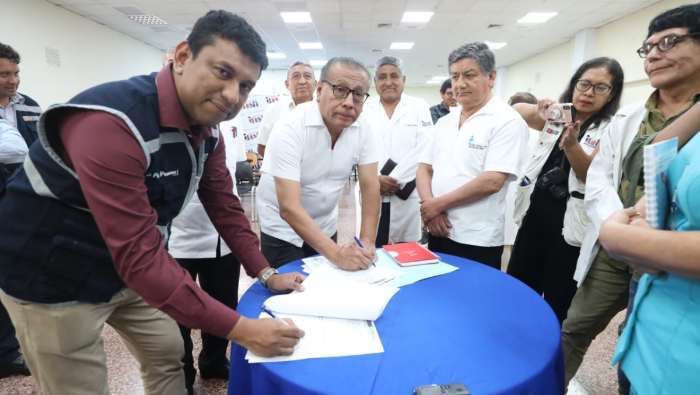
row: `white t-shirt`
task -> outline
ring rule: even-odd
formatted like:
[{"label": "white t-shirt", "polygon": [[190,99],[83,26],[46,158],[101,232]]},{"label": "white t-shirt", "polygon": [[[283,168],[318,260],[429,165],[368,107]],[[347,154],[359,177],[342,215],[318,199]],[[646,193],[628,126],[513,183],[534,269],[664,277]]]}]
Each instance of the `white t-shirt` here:
[{"label": "white t-shirt", "polygon": [[281,96],[279,100],[267,106],[263,114],[263,118],[261,122],[257,139],[257,143],[260,145],[267,145],[271,133],[275,125],[280,122],[283,118],[296,108],[296,106],[291,96]]},{"label": "white t-shirt", "polygon": [[464,205],[447,210],[447,216],[452,226],[449,238],[458,243],[485,247],[500,246],[504,244],[504,226],[505,196],[510,182],[516,180],[522,166],[529,137],[529,128],[520,115],[498,97],[492,97],[487,104],[468,119],[459,128],[460,112],[453,112],[439,119],[432,135],[418,162],[433,165],[432,190],[433,196],[438,197],[448,194],[478,177],[488,171],[508,173],[508,177],[500,191],[474,203]]},{"label": "white t-shirt", "polygon": [[7,164],[15,164],[22,163],[28,151],[27,145],[24,139],[14,126],[6,120],[0,118],[0,163]]},{"label": "white t-shirt", "polygon": [[333,149],[331,149],[331,136],[325,125],[317,102],[313,101],[307,105],[300,106],[275,127],[275,131],[269,141],[266,150],[266,157],[261,170],[262,174],[258,187],[258,211],[262,232],[300,247],[304,242],[294,231],[289,224],[280,217],[274,177],[300,182],[301,186],[301,203],[304,209],[329,238],[337,232],[338,215],[337,210],[342,191],[351,174],[353,165],[363,165],[378,162],[377,146],[371,129],[362,116],[349,127],[343,130]]},{"label": "white t-shirt", "polygon": [[[173,221],[168,245],[170,254],[176,258],[192,259],[197,258],[216,258],[216,251],[219,235],[210,220],[197,194],[194,194],[191,201]],[[233,193],[238,196],[235,180],[236,162],[246,161],[245,146],[245,141],[240,123],[240,117],[238,116],[232,120],[224,122],[219,125],[219,136],[225,142],[226,154],[226,163],[232,178],[234,186]],[[221,244],[221,256],[228,255],[231,251],[222,239]]]}]

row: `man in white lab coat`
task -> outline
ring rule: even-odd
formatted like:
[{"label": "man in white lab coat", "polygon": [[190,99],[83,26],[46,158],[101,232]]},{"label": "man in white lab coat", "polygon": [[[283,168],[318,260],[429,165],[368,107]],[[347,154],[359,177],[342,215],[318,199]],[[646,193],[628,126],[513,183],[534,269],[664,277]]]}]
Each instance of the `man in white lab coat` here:
[{"label": "man in white lab coat", "polygon": [[[196,193],[186,208],[173,220],[169,242],[169,253],[189,272],[193,279],[198,279],[202,289],[228,307],[235,309],[238,301],[238,287],[241,265],[214,227]],[[228,379],[229,365],[226,354],[229,341],[206,332],[201,331],[202,349],[198,357],[199,374],[203,379],[212,378]],[[220,135],[226,146],[226,163],[234,182],[234,195],[239,196],[235,184],[235,176],[236,162],[246,161],[245,148],[245,140],[242,133],[239,115],[232,120],[223,122],[219,125]],[[194,366],[193,347],[190,328],[178,323],[179,328],[185,344],[185,354],[183,360],[187,395],[195,394],[193,388],[197,372]]]},{"label": "man in white lab coat", "polygon": [[403,62],[394,56],[384,56],[376,62],[374,80],[378,97],[373,98],[367,102],[363,115],[372,126],[373,131],[381,145],[379,167],[380,192],[382,196],[382,206],[376,241],[377,248],[387,244],[418,241],[421,237],[420,226],[420,210],[419,197],[415,187],[415,180],[419,157],[432,129],[432,122],[429,107],[426,101],[403,94],[406,78],[403,71]]}]

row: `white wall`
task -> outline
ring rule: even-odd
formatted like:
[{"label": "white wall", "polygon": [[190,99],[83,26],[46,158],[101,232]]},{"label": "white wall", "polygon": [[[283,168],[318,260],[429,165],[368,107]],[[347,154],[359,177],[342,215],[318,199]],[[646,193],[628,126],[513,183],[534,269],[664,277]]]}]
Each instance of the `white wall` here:
[{"label": "white wall", "polygon": [[648,25],[653,18],[664,11],[683,5],[696,3],[696,1],[665,0],[629,15],[624,18],[598,28],[596,44],[596,56],[612,56],[621,64],[625,74],[625,82],[622,99],[622,105],[641,100],[646,100],[653,90],[643,69],[643,59],[639,57],[636,51],[647,37]]},{"label": "white wall", "polygon": [[[649,23],[653,17],[664,11],[686,4],[692,4],[696,2],[692,0],[664,0],[597,29],[595,41],[595,57],[606,56],[615,58],[621,65],[625,73],[625,82],[622,99],[622,105],[641,100],[645,100],[653,90],[643,69],[643,61],[635,52],[646,38]],[[570,77],[574,46],[574,39],[568,42],[508,67],[508,73],[504,100],[520,90],[533,93],[536,97],[556,99],[563,92]],[[536,81],[539,74],[539,82]]]},{"label": "white wall", "polygon": [[[85,89],[98,84],[144,74],[159,70],[164,52],[99,24],[56,6],[44,0],[2,0],[2,32],[0,42],[12,46],[21,56],[20,70],[21,82],[19,91],[32,97],[45,109],[52,104],[65,101]],[[60,68],[47,64],[44,51],[45,46],[59,50],[61,64]]]},{"label": "white wall", "polygon": [[[287,76],[287,70],[265,70],[256,84],[256,87],[251,91],[251,95],[289,95],[288,91],[285,87],[284,82]],[[403,90],[405,94],[421,98],[427,101],[430,106],[440,103],[442,100],[439,92],[440,84],[437,84],[433,87],[423,87],[415,88],[407,87]],[[377,95],[374,83],[370,89],[371,98]],[[314,70],[317,80],[320,78],[320,70]]]},{"label": "white wall", "polygon": [[529,92],[535,95],[538,99],[545,98],[556,100],[565,89],[571,74],[570,73],[574,44],[574,40],[570,40],[565,43],[508,67],[506,81],[505,95],[501,98],[506,101],[514,94],[518,92]]}]

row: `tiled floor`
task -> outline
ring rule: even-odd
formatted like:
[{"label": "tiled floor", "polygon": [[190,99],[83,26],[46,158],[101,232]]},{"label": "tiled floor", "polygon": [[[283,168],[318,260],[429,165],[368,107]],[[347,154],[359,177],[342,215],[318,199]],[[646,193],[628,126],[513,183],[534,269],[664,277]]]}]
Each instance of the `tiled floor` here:
[{"label": "tiled floor", "polygon": [[[593,343],[576,378],[577,382],[570,386],[569,394],[612,395],[617,394],[615,369],[609,364],[617,338],[617,327],[624,317],[624,313],[620,313]],[[136,395],[143,394],[137,363],[131,356],[114,330],[106,325],[103,335],[108,364],[110,390],[113,395]],[[345,189],[340,202],[339,211],[340,220],[338,238],[340,244],[351,242],[355,231],[355,213],[353,192],[354,182],[350,181]],[[0,380],[0,395],[36,395],[40,394],[32,377],[15,376]],[[198,395],[215,395],[226,394],[227,382],[223,380],[202,380],[198,377],[194,387]],[[254,281],[242,275],[238,291],[242,294]],[[195,347],[195,355],[197,355],[201,347],[200,331],[193,331],[192,335]],[[246,211],[250,216],[251,198],[245,194],[242,199]],[[259,234],[259,223],[252,223],[253,230]],[[507,250],[503,258],[504,264],[508,259]]]}]

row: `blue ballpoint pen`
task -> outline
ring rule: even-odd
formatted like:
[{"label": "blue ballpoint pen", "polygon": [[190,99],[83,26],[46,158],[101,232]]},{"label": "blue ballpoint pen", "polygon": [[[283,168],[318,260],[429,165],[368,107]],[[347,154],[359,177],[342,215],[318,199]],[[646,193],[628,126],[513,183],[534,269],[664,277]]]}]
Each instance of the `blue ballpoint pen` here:
[{"label": "blue ballpoint pen", "polygon": [[[360,248],[364,248],[360,241],[357,237],[354,237],[354,239],[359,246]],[[376,267],[376,265],[373,261],[372,265],[375,267]]]},{"label": "blue ballpoint pen", "polygon": [[284,325],[289,325],[289,323],[282,319],[274,315],[271,310],[269,310],[265,305],[261,305],[261,310],[276,320]]}]

